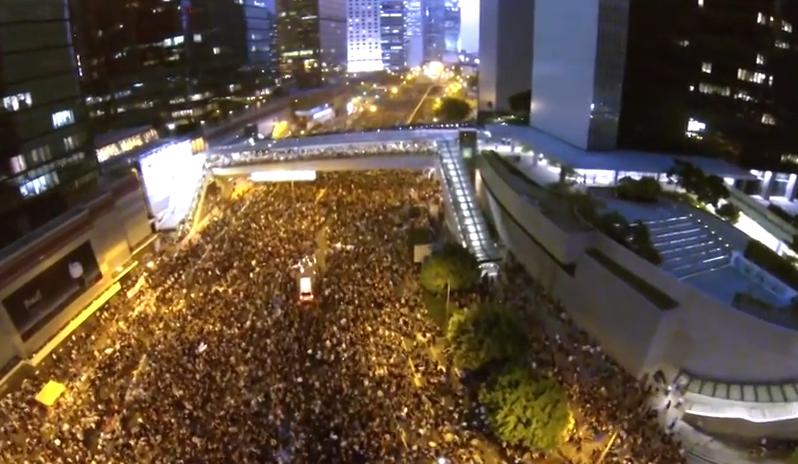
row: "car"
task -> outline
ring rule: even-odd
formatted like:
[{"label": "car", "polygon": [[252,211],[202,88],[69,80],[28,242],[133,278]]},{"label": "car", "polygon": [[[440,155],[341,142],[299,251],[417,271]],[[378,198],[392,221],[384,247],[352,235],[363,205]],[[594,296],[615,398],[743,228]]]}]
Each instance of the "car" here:
[{"label": "car", "polygon": [[308,303],[314,301],[313,282],[312,276],[300,276],[298,283],[298,293],[299,301],[304,303]]}]

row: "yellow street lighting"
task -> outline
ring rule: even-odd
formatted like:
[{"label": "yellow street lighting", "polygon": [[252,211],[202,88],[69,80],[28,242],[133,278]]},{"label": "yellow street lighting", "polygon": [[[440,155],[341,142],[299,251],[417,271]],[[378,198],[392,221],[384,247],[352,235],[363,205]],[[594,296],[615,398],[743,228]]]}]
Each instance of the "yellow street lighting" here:
[{"label": "yellow street lighting", "polygon": [[399,90],[397,86],[393,86],[391,89],[391,93],[394,95],[398,94]]},{"label": "yellow street lighting", "polygon": [[369,107],[369,111],[372,113],[373,113],[377,112],[378,108],[376,105],[372,105]]}]

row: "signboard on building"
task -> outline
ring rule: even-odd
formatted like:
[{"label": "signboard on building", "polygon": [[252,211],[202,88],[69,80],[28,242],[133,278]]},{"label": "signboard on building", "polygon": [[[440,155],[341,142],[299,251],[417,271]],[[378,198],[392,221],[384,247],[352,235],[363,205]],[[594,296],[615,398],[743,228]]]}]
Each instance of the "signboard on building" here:
[{"label": "signboard on building", "polygon": [[3,300],[3,305],[23,340],[30,338],[38,329],[57,315],[83,293],[86,289],[100,280],[102,276],[91,244],[87,241],[41,272]]}]

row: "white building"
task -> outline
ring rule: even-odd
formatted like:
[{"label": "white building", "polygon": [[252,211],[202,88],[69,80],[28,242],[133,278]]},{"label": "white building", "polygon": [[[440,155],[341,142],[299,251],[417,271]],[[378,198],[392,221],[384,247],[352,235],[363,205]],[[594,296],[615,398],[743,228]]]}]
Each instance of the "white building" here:
[{"label": "white building", "polygon": [[380,21],[380,0],[347,0],[347,72],[352,73],[371,72],[383,70]]},{"label": "white building", "polygon": [[424,43],[423,41],[422,10],[421,0],[405,0],[405,41],[407,60],[407,65],[412,68],[423,65]]}]

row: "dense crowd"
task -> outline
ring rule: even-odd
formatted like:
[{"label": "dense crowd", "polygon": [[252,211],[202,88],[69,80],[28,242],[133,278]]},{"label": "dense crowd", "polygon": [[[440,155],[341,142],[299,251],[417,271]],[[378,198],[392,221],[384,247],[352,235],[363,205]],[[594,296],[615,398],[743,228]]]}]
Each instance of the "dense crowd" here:
[{"label": "dense crowd", "polygon": [[[430,462],[442,456],[455,462],[471,462],[470,433],[464,425],[462,393],[445,368],[429,355],[435,329],[419,309],[420,305],[405,229],[430,225],[426,206],[439,202],[438,184],[420,173],[392,172],[380,174],[327,174],[314,184],[257,186],[208,227],[193,245],[155,263],[144,277],[146,284],[131,300],[120,295],[100,314],[97,329],[80,333],[61,349],[49,375],[69,386],[66,395],[50,410],[32,400],[41,383],[27,381],[0,404],[0,461],[56,463],[147,462],[165,463],[248,462]],[[319,249],[326,249],[316,306],[298,303],[294,265]]]},{"label": "dense crowd", "polygon": [[679,444],[657,421],[657,411],[651,408],[648,400],[651,394],[650,385],[627,374],[603,352],[600,346],[585,332],[576,327],[560,305],[543,289],[529,279],[521,266],[517,263],[509,266],[503,276],[507,290],[505,296],[514,307],[523,308],[540,329],[531,331],[533,347],[532,352],[537,354],[536,367],[548,370],[568,391],[568,395],[577,415],[577,432],[569,440],[578,451],[584,447],[588,457],[582,462],[595,463],[602,451],[602,447],[593,447],[588,451],[589,444],[599,439],[605,441],[613,435],[617,435],[604,461],[612,463],[651,463],[676,464],[685,462],[684,451]]},{"label": "dense crowd", "polygon": [[392,156],[417,155],[433,155],[437,154],[434,142],[407,140],[409,141],[360,144],[355,142],[350,145],[324,145],[301,147],[277,147],[266,150],[258,150],[246,151],[246,146],[242,147],[243,152],[226,155],[216,155],[208,160],[210,166],[224,166],[232,164],[255,163],[266,161],[277,161],[300,160],[307,158],[318,159],[337,159],[357,157],[371,155]]},{"label": "dense crowd", "polygon": [[[95,318],[91,327],[80,331],[57,351],[46,371],[0,400],[0,462],[27,463],[288,463],[379,463],[482,462],[487,450],[477,415],[455,373],[450,371],[436,337],[436,328],[423,311],[407,237],[409,229],[436,226],[427,212],[437,210],[441,200],[438,183],[419,172],[396,171],[379,173],[325,174],[313,183],[259,185],[231,203],[189,245],[167,253],[140,269],[121,292]],[[661,434],[643,408],[644,393],[633,379],[623,375],[584,334],[574,329],[542,291],[529,291],[511,297],[522,307],[547,308],[551,325],[532,334],[539,369],[548,369],[566,385],[579,411],[579,430],[593,430],[595,436],[574,438],[587,441],[617,431],[623,435],[605,462],[682,463],[678,447]],[[318,291],[313,305],[297,301],[296,264],[316,255]],[[66,394],[50,409],[32,399],[47,377],[67,384]],[[510,269],[506,288],[530,289],[520,270]],[[531,455],[505,450],[517,462],[528,462]]]}]

